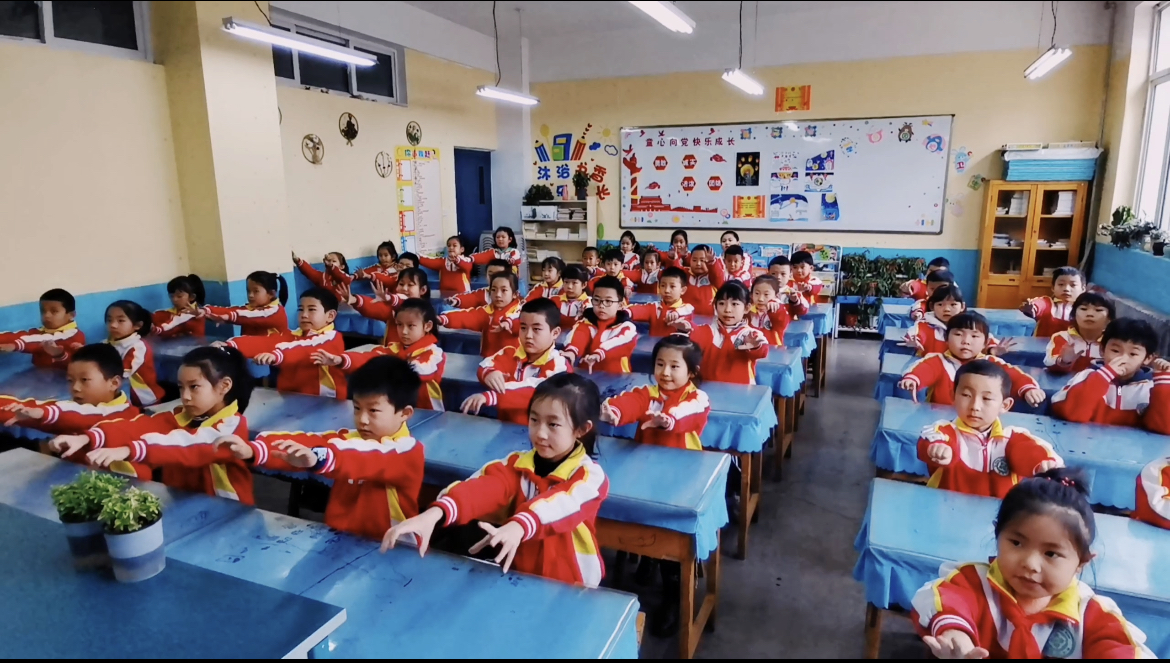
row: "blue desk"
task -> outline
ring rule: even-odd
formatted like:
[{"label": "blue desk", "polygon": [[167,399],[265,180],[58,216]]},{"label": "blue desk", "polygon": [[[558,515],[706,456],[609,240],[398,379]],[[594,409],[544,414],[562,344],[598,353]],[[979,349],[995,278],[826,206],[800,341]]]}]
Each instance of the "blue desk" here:
[{"label": "blue desk", "polygon": [[[867,603],[867,646],[875,655],[880,634],[880,610],[896,606],[909,610],[914,592],[936,577],[943,562],[986,561],[996,550],[992,525],[1000,500],[878,479],[871,486],[869,508],[855,544],[860,556],[854,570],[854,578],[864,583]],[[1170,657],[1170,564],[1165,563],[1165,551],[1170,549],[1170,532],[1125,518],[1096,514],[1098,537],[1093,549],[1098,557],[1086,567],[1082,579],[1117,603],[1127,619],[1147,634],[1147,645],[1161,658]]]},{"label": "blue desk", "polygon": [[634,293],[629,296],[629,303],[633,304],[654,303],[661,301],[661,299],[659,295],[651,293]]},{"label": "blue desk", "polygon": [[811,304],[807,313],[799,318],[802,320],[813,322],[814,328],[814,334],[819,337],[831,336],[835,330],[836,322],[835,309],[833,304]]},{"label": "blue desk", "polygon": [[6,380],[10,375],[24,371],[33,368],[32,359],[32,355],[23,353],[12,352],[8,353],[0,353],[0,382]]},{"label": "blue desk", "polygon": [[[798,349],[771,347],[767,358],[758,361],[756,365],[757,384],[770,387],[775,395],[785,398],[792,398],[800,389],[805,377],[800,353]],[[636,373],[653,374],[652,358],[654,346],[662,339],[641,334],[631,360],[631,368]]]},{"label": "blue desk", "polygon": [[[1010,412],[1002,418],[1004,425],[1019,426],[1048,441],[1069,466],[1083,469],[1087,473],[1092,503],[1130,510],[1135,508],[1135,482],[1143,467],[1153,459],[1170,456],[1170,437],[1132,428],[1071,423],[1044,416]],[[956,415],[950,406],[919,404],[896,398],[888,398],[882,401],[882,413],[871,444],[871,460],[881,469],[899,473],[927,476],[927,466],[917,459],[917,442],[923,428],[941,420],[952,420]]]},{"label": "blue desk", "polygon": [[[897,386],[906,370],[918,358],[909,355],[887,354],[881,361],[881,370],[874,394],[875,399],[881,400],[892,396],[900,398],[911,399],[910,393]],[[1058,375],[1034,366],[1019,366],[1022,371],[1035,379],[1046,395],[1046,400],[1037,407],[1032,407],[1021,399],[1016,399],[1012,411],[1042,414],[1047,411],[1052,396],[1062,389],[1072,377],[1072,374]],[[923,389],[918,394],[919,401],[924,403],[927,390]]]},{"label": "blue desk", "polygon": [[[1012,338],[1016,346],[1012,351],[1001,357],[1009,363],[1019,366],[1044,368],[1044,362],[1049,341],[1049,337],[1022,336]],[[916,349],[901,344],[908,329],[890,327],[885,330],[881,347],[879,353],[879,358],[883,359],[887,354],[902,355],[915,355]]]},{"label": "blue desk", "polygon": [[[1031,336],[1034,332],[1036,326],[1036,322],[1019,311],[1012,309],[996,309],[974,308],[969,310],[982,314],[987,320],[990,326],[992,334],[1000,338],[1009,337]],[[909,328],[913,323],[910,317],[911,305],[882,302],[879,330],[884,335],[886,330],[890,328]]]},{"label": "blue desk", "polygon": [[[207,346],[218,340],[226,340],[221,338],[188,336],[165,339],[149,336],[146,340],[150,345],[154,354],[157,377],[160,381],[176,383],[178,371],[184,357],[193,350]],[[249,371],[253,378],[262,379],[269,377],[272,370],[266,366],[261,366],[248,361]]]},{"label": "blue desk", "polygon": [[[20,399],[53,400],[70,400],[72,397],[64,371],[34,368],[30,367],[22,371],[6,374],[0,382],[0,394]],[[32,440],[48,440],[54,436],[34,429],[15,426],[0,429],[17,438]]]}]

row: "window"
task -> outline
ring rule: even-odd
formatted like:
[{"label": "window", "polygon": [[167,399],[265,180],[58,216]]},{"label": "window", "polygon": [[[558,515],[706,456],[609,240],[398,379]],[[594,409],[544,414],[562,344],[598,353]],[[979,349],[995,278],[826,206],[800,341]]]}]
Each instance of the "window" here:
[{"label": "window", "polygon": [[357,34],[347,30],[275,9],[272,14],[272,27],[355,49],[377,60],[376,64],[368,67],[359,67],[305,53],[294,53],[288,49],[277,47],[272,48],[275,75],[286,83],[402,105],[406,103],[405,89],[401,83],[405,80],[404,49],[400,46]]},{"label": "window", "polygon": [[41,2],[29,1],[0,1],[0,37],[44,43],[50,46],[139,58],[147,58],[146,2],[125,1],[46,1]]},{"label": "window", "polygon": [[1153,221],[1163,228],[1170,227],[1170,194],[1168,185],[1170,170],[1170,67],[1170,2],[1164,2],[1157,7],[1155,16],[1145,130],[1142,158],[1136,198],[1135,211],[1141,219]]}]

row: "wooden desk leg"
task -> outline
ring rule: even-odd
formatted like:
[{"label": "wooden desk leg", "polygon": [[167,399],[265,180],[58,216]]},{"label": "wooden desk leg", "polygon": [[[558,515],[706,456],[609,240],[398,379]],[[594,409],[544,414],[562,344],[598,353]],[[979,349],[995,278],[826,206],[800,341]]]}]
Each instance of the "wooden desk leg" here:
[{"label": "wooden desk leg", "polygon": [[813,397],[819,397],[821,393],[822,360],[824,351],[822,339],[817,337],[817,346],[811,358],[811,376],[813,384]]},{"label": "wooden desk leg", "polygon": [[[706,618],[705,630],[711,632],[715,630],[716,624],[717,600],[721,573],[721,554],[719,542],[720,533],[716,531],[716,548],[711,554],[706,564],[707,590],[701,612],[709,607]],[[702,620],[702,613],[699,618]]]},{"label": "wooden desk leg", "polygon": [[881,637],[882,615],[882,610],[868,602],[866,607],[865,628],[865,658],[870,659],[877,659],[879,655]]},{"label": "wooden desk leg", "polygon": [[775,396],[774,401],[778,423],[773,431],[774,463],[774,479],[779,481],[782,477],[783,460],[791,440],[789,429],[790,424],[787,419],[788,411],[787,399]]},{"label": "wooden desk leg", "polygon": [[[680,614],[680,628],[679,633],[680,659],[691,659],[703,629],[698,628],[694,620],[695,588],[696,578],[694,545],[688,547],[681,560],[680,600],[679,604]],[[711,554],[718,555],[720,551],[716,550]]]},{"label": "wooden desk leg", "polygon": [[754,524],[758,522],[760,513],[762,509],[762,487],[763,461],[763,452],[761,451],[753,454],[751,486],[753,496],[754,504],[750,521]]},{"label": "wooden desk leg", "polygon": [[820,387],[822,390],[827,388],[827,367],[830,344],[828,337],[822,337],[819,339],[821,350],[821,358],[820,378],[821,382]]},{"label": "wooden desk leg", "polygon": [[[806,398],[806,389],[803,385],[797,395],[797,414],[802,416],[805,412]],[[799,430],[799,421],[797,418],[794,422],[794,430]]]},{"label": "wooden desk leg", "polygon": [[762,463],[762,456],[757,458],[758,454],[738,453],[737,456],[740,462],[741,479],[739,512],[738,517],[739,535],[736,557],[741,560],[746,559],[748,544],[748,533],[755,511],[759,507],[760,498],[759,485],[757,479],[759,470],[754,466]]}]

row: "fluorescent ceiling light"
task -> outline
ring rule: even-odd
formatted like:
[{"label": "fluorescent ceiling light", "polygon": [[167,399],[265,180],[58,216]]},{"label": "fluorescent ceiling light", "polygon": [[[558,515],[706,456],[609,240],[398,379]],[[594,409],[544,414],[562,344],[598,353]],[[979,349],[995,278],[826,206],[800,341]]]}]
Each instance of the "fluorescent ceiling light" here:
[{"label": "fluorescent ceiling light", "polygon": [[539,99],[525,94],[504,89],[492,86],[479,86],[477,89],[477,95],[494,99],[528,106],[532,106],[539,103]]},{"label": "fluorescent ceiling light", "polygon": [[764,93],[764,86],[749,76],[740,69],[727,69],[722,76],[724,80],[739,88],[745,92],[754,96],[758,96]]},{"label": "fluorescent ceiling light", "polygon": [[1026,78],[1030,80],[1035,80],[1041,78],[1054,69],[1060,64],[1071,56],[1071,49],[1058,47],[1054,45],[1027,67],[1024,73]]},{"label": "fluorescent ceiling light", "polygon": [[687,34],[692,33],[696,24],[694,20],[689,17],[671,2],[651,1],[637,1],[631,0],[630,4],[641,10],[672,31]]},{"label": "fluorescent ceiling light", "polygon": [[376,64],[376,60],[353,49],[286,31],[225,16],[223,20],[223,29],[232,34],[249,39],[263,42],[297,51],[361,66],[371,66]]}]

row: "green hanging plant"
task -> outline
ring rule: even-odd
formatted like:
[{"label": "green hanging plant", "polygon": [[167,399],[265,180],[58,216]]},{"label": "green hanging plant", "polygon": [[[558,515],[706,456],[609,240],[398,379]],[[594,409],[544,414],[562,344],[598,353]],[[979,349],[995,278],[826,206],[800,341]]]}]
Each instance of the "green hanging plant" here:
[{"label": "green hanging plant", "polygon": [[60,520],[65,523],[82,523],[97,521],[106,501],[119,493],[129,483],[126,479],[113,474],[89,471],[80,475],[71,483],[52,487],[50,493],[51,498]]},{"label": "green hanging plant", "polygon": [[523,201],[523,205],[536,205],[546,201],[552,201],[555,197],[552,190],[548,185],[538,184],[530,186],[524,196]]},{"label": "green hanging plant", "polygon": [[107,532],[113,534],[126,534],[141,530],[157,522],[162,516],[161,502],[155,495],[138,488],[131,488],[106,500],[99,517]]}]

